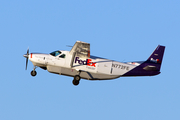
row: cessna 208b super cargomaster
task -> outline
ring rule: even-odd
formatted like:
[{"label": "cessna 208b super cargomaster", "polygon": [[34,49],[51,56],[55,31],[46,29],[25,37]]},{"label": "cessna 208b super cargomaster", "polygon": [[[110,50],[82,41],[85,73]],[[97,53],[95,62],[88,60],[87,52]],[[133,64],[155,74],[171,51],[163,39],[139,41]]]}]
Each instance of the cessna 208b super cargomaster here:
[{"label": "cessna 208b super cargomaster", "polygon": [[34,70],[38,67],[39,67],[52,73],[74,77],[73,83],[74,85],[78,85],[81,78],[83,79],[92,80],[105,80],[114,79],[119,77],[134,76],[152,76],[160,74],[160,70],[163,58],[164,50],[165,50],[165,46],[163,46],[159,45],[147,60],[142,62],[126,62],[128,63],[114,61],[112,60],[102,58],[90,55],[90,44],[85,42],[77,41],[72,48],[71,51],[63,51],[61,50],[55,51],[49,54],[44,54],[30,53],[29,55],[29,50],[28,48],[27,52],[28,53],[23,56],[27,58],[26,61],[26,70],[27,68],[28,59],[33,63],[34,67],[34,68],[31,72],[31,76],[36,76],[37,72]]}]

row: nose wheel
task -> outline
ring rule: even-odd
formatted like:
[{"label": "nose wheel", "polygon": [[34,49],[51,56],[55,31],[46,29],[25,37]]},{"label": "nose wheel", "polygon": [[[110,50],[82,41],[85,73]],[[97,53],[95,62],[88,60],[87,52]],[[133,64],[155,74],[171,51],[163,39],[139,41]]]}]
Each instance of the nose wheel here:
[{"label": "nose wheel", "polygon": [[31,74],[33,77],[37,75],[37,72],[34,70],[38,67],[34,66],[33,71],[32,69]]},{"label": "nose wheel", "polygon": [[33,71],[32,69],[31,74],[33,77],[37,75],[37,73],[34,69]]},{"label": "nose wheel", "polygon": [[75,75],[77,76],[74,76],[74,80],[72,81],[73,85],[77,86],[79,84],[81,77],[79,75]]}]

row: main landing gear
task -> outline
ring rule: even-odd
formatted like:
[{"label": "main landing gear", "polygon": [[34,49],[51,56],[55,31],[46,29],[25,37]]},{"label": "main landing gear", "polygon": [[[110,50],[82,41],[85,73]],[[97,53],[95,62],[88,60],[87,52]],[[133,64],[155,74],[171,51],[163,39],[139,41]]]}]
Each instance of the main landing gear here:
[{"label": "main landing gear", "polygon": [[76,87],[79,83],[81,78],[79,75],[75,75],[77,76],[74,76],[74,80],[72,82]]},{"label": "main landing gear", "polygon": [[36,66],[34,66],[33,71],[32,69],[31,74],[33,77],[37,75],[37,72],[34,70],[38,67]]},{"label": "main landing gear", "polygon": [[79,75],[75,75],[74,78],[75,79],[71,82],[76,86],[79,84],[81,77],[80,76],[81,72],[83,71],[79,70],[78,69]]}]

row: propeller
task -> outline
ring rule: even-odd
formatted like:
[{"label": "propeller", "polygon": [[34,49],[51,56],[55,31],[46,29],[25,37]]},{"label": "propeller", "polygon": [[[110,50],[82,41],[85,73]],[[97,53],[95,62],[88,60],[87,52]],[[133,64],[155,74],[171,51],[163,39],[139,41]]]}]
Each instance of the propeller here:
[{"label": "propeller", "polygon": [[29,54],[29,47],[27,50],[27,54],[22,55],[26,58],[26,71],[27,69],[28,62]]}]

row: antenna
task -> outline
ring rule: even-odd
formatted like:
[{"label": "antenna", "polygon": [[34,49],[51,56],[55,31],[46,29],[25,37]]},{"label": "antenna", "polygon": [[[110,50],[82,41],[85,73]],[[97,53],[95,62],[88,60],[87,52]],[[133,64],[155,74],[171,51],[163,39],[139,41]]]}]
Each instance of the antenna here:
[{"label": "antenna", "polygon": [[68,47],[72,47],[74,46],[66,45]]}]

